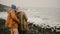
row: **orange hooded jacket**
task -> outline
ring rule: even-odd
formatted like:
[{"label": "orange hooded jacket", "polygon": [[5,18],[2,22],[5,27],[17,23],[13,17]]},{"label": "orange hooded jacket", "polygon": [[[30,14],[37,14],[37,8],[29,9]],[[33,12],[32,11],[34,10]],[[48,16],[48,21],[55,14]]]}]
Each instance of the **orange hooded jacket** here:
[{"label": "orange hooded jacket", "polygon": [[[10,9],[8,9],[8,16],[7,16],[7,19],[5,24],[6,27],[8,27],[8,28],[18,28],[18,24],[16,23],[19,22],[19,19],[17,17],[15,12],[14,9],[12,9],[10,8]],[[17,21],[17,22],[14,22]],[[14,20],[16,20],[14,21]],[[14,19],[14,20],[13,19]]]}]

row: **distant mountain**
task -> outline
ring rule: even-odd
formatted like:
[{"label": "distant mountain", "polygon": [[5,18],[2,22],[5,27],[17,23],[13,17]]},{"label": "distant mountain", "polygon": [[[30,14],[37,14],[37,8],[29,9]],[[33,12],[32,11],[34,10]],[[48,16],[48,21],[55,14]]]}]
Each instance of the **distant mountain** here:
[{"label": "distant mountain", "polygon": [[0,12],[5,11],[10,7],[2,4],[0,4]]}]

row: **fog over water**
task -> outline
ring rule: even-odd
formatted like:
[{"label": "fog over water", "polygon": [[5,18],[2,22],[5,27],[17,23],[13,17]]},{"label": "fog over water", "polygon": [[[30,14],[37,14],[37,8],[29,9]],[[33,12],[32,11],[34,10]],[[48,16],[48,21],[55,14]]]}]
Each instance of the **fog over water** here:
[{"label": "fog over water", "polygon": [[[47,24],[51,26],[56,26],[54,25],[60,24],[60,8],[28,8],[23,11],[26,13],[26,14],[28,18],[28,21],[33,22],[35,23],[33,24],[39,24],[37,25],[43,24],[41,23]],[[6,19],[7,17],[7,13],[5,12],[0,12],[0,18]]]}]

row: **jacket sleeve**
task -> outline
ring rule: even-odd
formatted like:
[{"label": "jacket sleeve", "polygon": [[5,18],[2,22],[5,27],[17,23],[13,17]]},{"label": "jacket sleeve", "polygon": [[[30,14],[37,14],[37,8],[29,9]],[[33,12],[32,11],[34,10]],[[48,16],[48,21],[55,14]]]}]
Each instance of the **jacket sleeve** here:
[{"label": "jacket sleeve", "polygon": [[11,10],[10,15],[11,13],[11,17],[15,20],[19,22],[19,19],[17,17],[15,12],[13,11],[15,10]]},{"label": "jacket sleeve", "polygon": [[24,12],[24,17],[27,21],[28,19],[25,13]]},{"label": "jacket sleeve", "polygon": [[20,12],[21,16],[20,14],[21,19],[25,19],[28,20],[27,16],[26,16],[25,12],[21,11]]}]

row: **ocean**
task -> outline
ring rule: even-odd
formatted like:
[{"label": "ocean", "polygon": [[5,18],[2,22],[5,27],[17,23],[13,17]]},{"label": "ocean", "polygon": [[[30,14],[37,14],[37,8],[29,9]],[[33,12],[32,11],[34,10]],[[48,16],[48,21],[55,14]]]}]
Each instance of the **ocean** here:
[{"label": "ocean", "polygon": [[[60,8],[25,8],[23,11],[25,12],[28,18],[28,21],[34,24],[39,25],[44,24],[52,26],[60,25]],[[0,12],[0,18],[7,19],[7,12]]]}]

